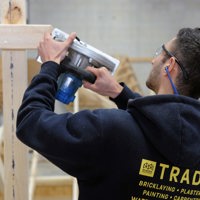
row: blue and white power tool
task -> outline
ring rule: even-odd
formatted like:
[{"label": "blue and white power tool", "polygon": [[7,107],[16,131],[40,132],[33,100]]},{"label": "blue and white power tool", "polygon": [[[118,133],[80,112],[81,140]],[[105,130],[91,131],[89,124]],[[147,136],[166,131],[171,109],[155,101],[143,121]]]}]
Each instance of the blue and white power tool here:
[{"label": "blue and white power tool", "polygon": [[[68,50],[68,53],[64,60],[60,64],[66,69],[65,73],[61,74],[58,79],[58,89],[55,98],[65,104],[69,104],[69,103],[74,101],[76,92],[78,88],[82,86],[82,79],[91,82],[89,83],[94,83],[96,79],[95,75],[84,69],[88,66],[92,66],[96,68],[106,67],[113,75],[119,64],[119,60],[116,59],[83,42],[77,37],[72,44]],[[68,38],[68,34],[56,28],[52,32],[52,36],[55,40],[60,41],[64,41]]]}]

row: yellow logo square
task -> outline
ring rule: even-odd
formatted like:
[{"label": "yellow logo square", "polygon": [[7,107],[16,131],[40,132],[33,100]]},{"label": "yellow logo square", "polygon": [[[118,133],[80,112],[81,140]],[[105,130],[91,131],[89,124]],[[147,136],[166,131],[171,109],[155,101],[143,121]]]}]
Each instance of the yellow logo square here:
[{"label": "yellow logo square", "polygon": [[142,160],[139,173],[141,175],[150,177],[154,177],[154,175],[156,168],[156,162],[150,160],[142,159]]}]

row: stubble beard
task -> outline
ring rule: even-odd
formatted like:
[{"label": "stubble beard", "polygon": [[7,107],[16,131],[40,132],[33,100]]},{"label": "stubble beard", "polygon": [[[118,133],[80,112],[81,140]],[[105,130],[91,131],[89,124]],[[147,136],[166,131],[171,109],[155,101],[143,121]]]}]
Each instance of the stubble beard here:
[{"label": "stubble beard", "polygon": [[146,81],[146,85],[149,89],[153,91],[157,94],[159,88],[160,82],[160,78],[161,66],[157,66],[153,68],[150,73],[149,76]]}]

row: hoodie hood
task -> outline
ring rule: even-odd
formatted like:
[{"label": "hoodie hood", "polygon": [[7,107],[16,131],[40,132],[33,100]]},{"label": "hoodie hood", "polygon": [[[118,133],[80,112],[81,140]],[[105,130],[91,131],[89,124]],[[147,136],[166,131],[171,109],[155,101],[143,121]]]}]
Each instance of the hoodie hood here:
[{"label": "hoodie hood", "polygon": [[132,100],[129,100],[128,106],[128,110],[137,122],[143,131],[146,137],[159,152],[172,163],[178,166],[185,167],[194,167],[200,164],[200,103],[199,101],[189,97],[173,95],[155,95],[153,96],[143,97]]}]

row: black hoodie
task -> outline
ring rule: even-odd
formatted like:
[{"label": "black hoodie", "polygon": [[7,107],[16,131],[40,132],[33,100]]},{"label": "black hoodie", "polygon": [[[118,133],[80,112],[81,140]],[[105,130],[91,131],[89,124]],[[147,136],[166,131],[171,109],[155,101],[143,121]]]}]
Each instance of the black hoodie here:
[{"label": "black hoodie", "polygon": [[189,97],[170,95],[158,95],[146,97],[141,97],[139,94],[131,92],[125,85],[121,94],[114,100],[120,109],[110,109],[84,110],[74,114],[69,112],[59,115],[54,113],[54,98],[57,87],[57,78],[59,74],[59,66],[53,62],[47,62],[42,65],[40,73],[33,79],[30,85],[25,92],[22,104],[19,109],[17,121],[17,136],[24,143],[36,150],[60,168],[70,175],[75,176],[78,180],[80,194],[78,200],[133,200],[156,199],[193,200],[200,200],[200,102]]}]

